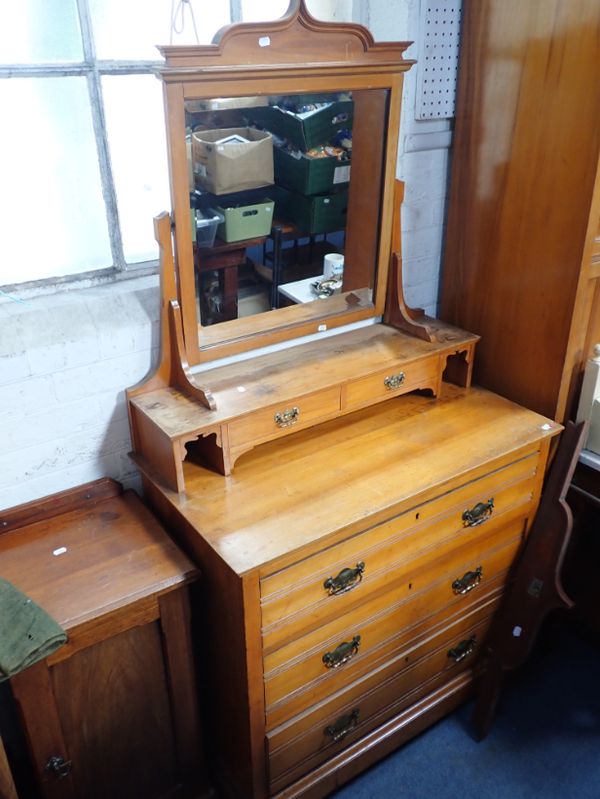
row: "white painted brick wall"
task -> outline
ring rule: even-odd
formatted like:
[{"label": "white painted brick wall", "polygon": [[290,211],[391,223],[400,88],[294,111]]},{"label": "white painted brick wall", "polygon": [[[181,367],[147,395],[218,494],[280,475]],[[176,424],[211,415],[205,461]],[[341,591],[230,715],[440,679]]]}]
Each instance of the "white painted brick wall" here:
[{"label": "white painted brick wall", "polygon": [[[5,508],[107,475],[136,488],[138,476],[127,455],[130,445],[124,391],[147,374],[156,359],[158,342],[158,303],[157,278],[144,278],[106,286],[35,298],[24,303],[0,302],[0,508]],[[416,122],[414,117],[416,74],[414,67],[406,77],[397,175],[407,182],[402,219],[406,295],[409,303],[435,315],[436,310],[448,161],[447,150],[406,151],[405,143],[410,135],[448,130],[448,122]],[[406,56],[418,58],[420,0],[354,0],[354,17],[370,27],[377,40],[415,40]],[[334,18],[349,18],[350,0],[332,0]]]},{"label": "white painted brick wall", "polygon": [[[450,131],[450,123],[446,120],[420,121],[415,118],[417,77],[417,64],[405,75],[397,174],[405,183],[405,195],[402,211],[402,241],[405,296],[409,305],[423,308],[428,315],[437,316],[440,266],[443,236],[448,166],[448,148],[410,152],[410,140],[416,135],[437,134]],[[369,0],[366,23],[377,40],[406,40],[414,42],[406,52],[404,57],[418,60],[420,46],[423,40],[420,23],[421,0]]]},{"label": "white painted brick wall", "polygon": [[131,448],[124,391],[148,374],[156,359],[158,340],[158,278],[152,277],[29,300],[25,303],[3,302],[0,306],[0,439],[3,445],[0,457],[0,508],[8,507],[104,476],[111,476],[128,486],[138,486],[138,476],[127,454]]}]

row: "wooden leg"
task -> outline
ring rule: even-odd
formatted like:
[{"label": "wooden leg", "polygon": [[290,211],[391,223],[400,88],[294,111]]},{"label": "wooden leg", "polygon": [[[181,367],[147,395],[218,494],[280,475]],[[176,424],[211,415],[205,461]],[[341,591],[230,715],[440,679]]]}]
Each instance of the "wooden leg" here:
[{"label": "wooden leg", "polygon": [[472,717],[472,724],[476,740],[480,741],[484,739],[489,732],[496,710],[504,681],[504,673],[498,660],[492,656],[487,664],[484,672],[480,677],[477,685],[475,705]]},{"label": "wooden leg", "polygon": [[482,739],[489,730],[502,686],[504,673],[523,664],[530,654],[542,623],[549,613],[558,608],[570,608],[573,604],[562,587],[561,570],[564,556],[572,530],[572,515],[565,499],[581,449],[585,430],[584,425],[568,422],[561,438],[527,542],[515,570],[513,581],[507,589],[490,630],[487,659],[484,663],[485,668],[479,686],[474,717],[476,735]]},{"label": "wooden leg", "polygon": [[219,276],[222,288],[224,318],[227,320],[236,319],[238,316],[238,266],[227,266],[219,272]]}]

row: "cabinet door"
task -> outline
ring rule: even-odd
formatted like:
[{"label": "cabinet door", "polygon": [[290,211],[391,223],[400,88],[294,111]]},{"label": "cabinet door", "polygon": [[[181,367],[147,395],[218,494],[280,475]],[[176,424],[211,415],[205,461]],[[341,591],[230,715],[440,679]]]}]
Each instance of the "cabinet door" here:
[{"label": "cabinet door", "polygon": [[127,631],[95,644],[48,668],[43,662],[23,672],[11,681],[15,697],[20,707],[34,763],[44,797],[85,797],[89,799],[128,799],[135,796],[156,799],[177,786],[177,767],[171,711],[169,706],[159,622],[153,622]]}]

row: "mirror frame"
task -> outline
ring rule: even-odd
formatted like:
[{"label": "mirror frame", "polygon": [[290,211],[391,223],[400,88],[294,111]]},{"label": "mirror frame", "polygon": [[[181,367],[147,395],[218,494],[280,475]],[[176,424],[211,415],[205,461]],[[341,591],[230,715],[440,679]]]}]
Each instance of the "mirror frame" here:
[{"label": "mirror frame", "polygon": [[[220,29],[211,45],[190,47],[174,46],[158,47],[166,62],[159,74],[163,82],[174,228],[175,262],[178,300],[181,307],[185,348],[188,364],[193,366],[273,344],[370,318],[383,316],[385,306],[392,241],[394,189],[403,76],[414,62],[403,58],[403,53],[412,42],[375,42],[367,28],[356,24],[321,22],[308,13],[303,0],[291,0],[288,10],[282,19],[265,23],[236,23]],[[368,307],[355,308],[328,300],[283,308],[209,326],[202,326],[198,317],[191,231],[185,120],[185,101],[220,97],[356,91],[366,89],[384,89],[389,91],[388,117],[384,137],[382,188],[379,212],[380,229],[373,301]]]}]

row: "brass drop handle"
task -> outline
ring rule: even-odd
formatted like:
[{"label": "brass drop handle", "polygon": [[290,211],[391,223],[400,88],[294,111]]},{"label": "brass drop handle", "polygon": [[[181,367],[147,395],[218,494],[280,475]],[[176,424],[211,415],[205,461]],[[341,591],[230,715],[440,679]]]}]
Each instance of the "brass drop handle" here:
[{"label": "brass drop handle", "polygon": [[60,756],[51,756],[45,765],[45,770],[51,773],[59,779],[63,779],[69,776],[72,766],[72,760],[66,760]]},{"label": "brass drop handle", "polygon": [[384,378],[384,383],[385,387],[389,390],[394,390],[400,387],[404,383],[405,379],[405,372],[400,372],[397,374],[391,375]]},{"label": "brass drop handle", "polygon": [[300,410],[296,405],[290,409],[285,410],[282,412],[276,412],[274,416],[274,420],[278,427],[283,428],[289,427],[293,425],[298,421]]},{"label": "brass drop handle", "polygon": [[326,735],[330,736],[334,743],[342,740],[352,731],[357,727],[360,713],[359,708],[355,708],[348,714],[341,717],[332,724],[327,726],[324,731]]},{"label": "brass drop handle", "polygon": [[358,651],[361,639],[361,635],[355,635],[350,642],[344,642],[338,645],[332,652],[328,652],[323,655],[322,660],[327,668],[337,668],[350,660]]},{"label": "brass drop handle", "polygon": [[449,650],[447,654],[450,659],[454,660],[455,663],[459,663],[467,657],[472,654],[476,647],[476,636],[472,636],[471,638],[465,639]]},{"label": "brass drop handle", "polygon": [[476,504],[473,508],[465,510],[462,515],[463,526],[468,527],[478,526],[486,521],[492,514],[494,507],[494,499],[490,498],[487,502],[481,502]]},{"label": "brass drop handle", "polygon": [[463,595],[468,593],[476,587],[478,586],[482,578],[482,567],[478,566],[474,571],[467,571],[462,578],[457,578],[452,584],[452,589],[455,594]]},{"label": "brass drop handle", "polygon": [[340,594],[351,590],[361,581],[365,568],[365,562],[358,562],[355,568],[343,568],[336,577],[329,577],[324,581],[323,585],[329,596]]}]

